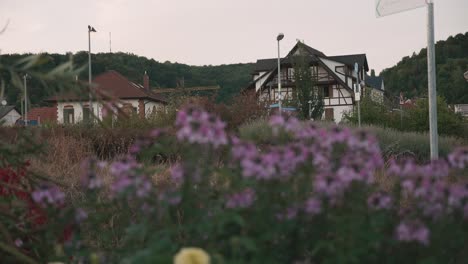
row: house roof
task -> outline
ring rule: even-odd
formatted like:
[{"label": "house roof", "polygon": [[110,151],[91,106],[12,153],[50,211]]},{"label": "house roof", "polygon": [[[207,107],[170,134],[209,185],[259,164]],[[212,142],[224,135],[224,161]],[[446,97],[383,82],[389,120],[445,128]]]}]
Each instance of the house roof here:
[{"label": "house roof", "polygon": [[[316,62],[318,61],[317,57],[325,58],[342,63],[353,68],[356,61],[359,65],[364,66],[365,71],[369,70],[366,54],[355,54],[347,55],[331,56],[327,56],[322,52],[307,45],[303,43],[298,42],[288,54],[286,57],[281,59],[281,64],[291,64],[292,62],[291,57],[296,51],[299,47],[301,45],[309,55],[311,62]],[[273,58],[269,59],[262,59],[258,60],[254,67],[254,72],[271,71],[277,67],[277,58]]]},{"label": "house roof", "polygon": [[[167,101],[160,95],[158,95],[139,84],[134,83],[130,81],[125,77],[116,71],[111,70],[97,76],[93,79],[94,89],[95,89],[96,97],[103,98],[107,96],[119,99],[145,99],[165,103]],[[87,95],[72,93],[68,93],[68,94],[51,97],[46,101],[67,101],[82,100],[88,97]]]},{"label": "house roof", "polygon": [[370,76],[366,74],[366,76],[365,81],[367,85],[373,88],[380,90],[382,90],[383,77],[377,76]]},{"label": "house roof", "polygon": [[28,120],[35,120],[43,122],[44,121],[48,121],[55,122],[57,119],[57,108],[55,107],[36,107],[38,108],[33,108],[27,113]]},{"label": "house roof", "polygon": [[0,118],[2,118],[7,115],[7,114],[13,110],[17,111],[16,110],[14,106],[0,106]]},{"label": "house roof", "polygon": [[354,64],[357,62],[360,66],[364,66],[365,71],[367,71],[369,70],[366,54],[354,54],[350,55],[345,55],[333,56],[327,57],[328,59],[343,63],[351,67],[354,67]]},{"label": "house roof", "polygon": [[288,54],[288,56],[295,53],[295,52],[299,47],[300,46],[304,48],[310,55],[321,57],[327,57],[324,53],[305,44],[305,43],[298,41],[291,51]]},{"label": "house roof", "polygon": [[[257,60],[257,62],[254,67],[254,71],[257,72],[261,72],[270,71],[277,68],[278,59],[277,58],[274,58],[270,59],[261,59]],[[281,59],[281,65],[292,65],[293,61],[291,57],[286,57]],[[308,57],[309,61],[309,63],[311,62],[315,62],[318,60],[314,57]]]}]

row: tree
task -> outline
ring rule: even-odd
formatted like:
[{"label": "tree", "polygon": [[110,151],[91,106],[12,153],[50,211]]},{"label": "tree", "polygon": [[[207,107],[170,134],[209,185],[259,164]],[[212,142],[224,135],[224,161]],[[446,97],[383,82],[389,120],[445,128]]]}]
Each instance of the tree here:
[{"label": "tree", "polygon": [[[448,106],[446,102],[440,95],[437,99],[437,114],[438,134],[443,135],[449,135],[462,137],[466,137],[465,132],[463,126],[463,120],[461,116],[453,112]],[[404,123],[406,124],[404,128],[406,130],[422,132],[426,132],[429,131],[429,117],[428,102],[427,98],[423,98],[416,101],[415,107],[409,109],[405,115]]]},{"label": "tree", "polygon": [[317,79],[318,75],[317,71],[317,67],[314,66],[310,67],[309,58],[306,54],[304,47],[301,42],[298,43],[298,53],[292,57],[293,61],[294,77],[296,88],[294,96],[294,102],[302,119],[306,119],[311,118],[315,120],[319,119],[322,117],[324,109],[323,92],[317,84]]}]

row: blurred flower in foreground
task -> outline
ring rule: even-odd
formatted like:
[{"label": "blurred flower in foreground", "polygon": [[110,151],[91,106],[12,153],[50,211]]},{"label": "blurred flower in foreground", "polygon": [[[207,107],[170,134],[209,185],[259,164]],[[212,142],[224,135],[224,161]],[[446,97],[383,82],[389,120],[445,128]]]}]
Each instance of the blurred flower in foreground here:
[{"label": "blurred flower in foreground", "polygon": [[175,255],[174,260],[174,264],[209,264],[210,262],[210,258],[208,254],[202,249],[198,248],[183,248]]}]

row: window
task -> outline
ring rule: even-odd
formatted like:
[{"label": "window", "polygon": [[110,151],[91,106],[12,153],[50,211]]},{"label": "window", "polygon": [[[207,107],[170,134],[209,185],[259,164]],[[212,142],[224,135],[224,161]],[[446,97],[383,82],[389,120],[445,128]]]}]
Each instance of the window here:
[{"label": "window", "polygon": [[83,106],[83,121],[86,122],[90,122],[91,119],[92,121],[92,115],[91,117],[92,111],[91,109],[91,112],[89,106]]},{"label": "window", "polygon": [[63,118],[64,124],[74,124],[74,110],[72,106],[65,106],[63,112]]},{"label": "window", "polygon": [[333,90],[332,86],[323,86],[323,96],[326,98],[333,97]]}]

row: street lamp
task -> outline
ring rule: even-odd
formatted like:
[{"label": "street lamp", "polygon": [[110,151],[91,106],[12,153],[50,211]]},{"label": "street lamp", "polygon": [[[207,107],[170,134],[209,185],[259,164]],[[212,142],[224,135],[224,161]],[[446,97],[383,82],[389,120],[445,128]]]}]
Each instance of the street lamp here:
[{"label": "street lamp", "polygon": [[28,124],[28,118],[27,114],[28,108],[27,102],[28,104],[27,87],[27,79],[29,76],[30,75],[26,74],[23,76],[24,86],[24,104],[24,109],[25,107],[24,114],[25,115],[24,118],[25,126],[29,125]]},{"label": "street lamp", "polygon": [[310,100],[308,101],[309,109],[309,121],[311,118],[312,111],[311,108],[312,100]]},{"label": "street lamp", "polygon": [[284,34],[283,33],[279,33],[277,37],[278,49],[278,102],[279,110],[280,114],[282,112],[281,97],[281,75],[280,56],[280,41],[284,38]]},{"label": "street lamp", "polygon": [[91,32],[97,32],[93,26],[88,25],[88,35],[89,51],[88,55],[89,63],[89,103],[89,118],[91,121],[93,111],[92,104],[91,84],[92,82],[92,75],[91,56]]},{"label": "street lamp", "polygon": [[357,101],[358,113],[358,126],[361,127],[361,115],[360,102],[363,88],[365,87],[365,84],[363,80],[360,80],[359,71],[359,64],[356,62],[354,65],[354,71],[356,75],[356,81],[354,93],[355,93],[355,101]]}]

